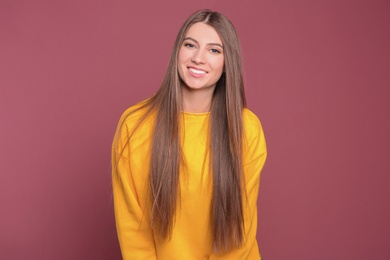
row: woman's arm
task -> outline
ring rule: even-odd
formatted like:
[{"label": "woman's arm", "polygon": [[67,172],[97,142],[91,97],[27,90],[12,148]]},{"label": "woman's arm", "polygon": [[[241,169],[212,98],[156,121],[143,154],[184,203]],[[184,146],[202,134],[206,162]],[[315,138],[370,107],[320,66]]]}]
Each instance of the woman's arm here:
[{"label": "woman's arm", "polygon": [[240,248],[223,255],[211,255],[209,260],[220,259],[246,259],[250,260],[255,259],[260,259],[258,246],[256,238],[257,228],[257,201],[260,182],[260,174],[266,160],[267,152],[263,130],[259,120],[250,110],[244,110],[244,127],[245,133],[243,150],[244,160],[243,164],[245,181],[245,192],[243,196],[243,202],[244,224],[245,236],[243,246]]},{"label": "woman's arm", "polygon": [[119,132],[120,138],[115,138],[112,153],[112,179],[113,189],[114,207],[117,232],[123,259],[157,259],[153,234],[143,210],[139,202],[139,194],[137,194],[136,184],[130,167],[130,163],[128,158],[129,148],[129,144],[123,145],[128,137],[128,132],[125,124]]}]

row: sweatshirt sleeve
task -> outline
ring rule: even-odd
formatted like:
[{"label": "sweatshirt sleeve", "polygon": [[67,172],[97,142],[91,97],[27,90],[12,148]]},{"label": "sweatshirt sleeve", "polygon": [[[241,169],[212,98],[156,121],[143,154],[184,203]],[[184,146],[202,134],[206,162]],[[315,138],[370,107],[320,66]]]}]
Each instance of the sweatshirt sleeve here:
[{"label": "sweatshirt sleeve", "polygon": [[121,124],[115,136],[112,148],[112,180],[115,218],[118,238],[122,254],[123,259],[157,259],[153,233],[148,223],[144,210],[141,206],[139,199],[139,189],[137,189],[136,177],[132,172],[130,165],[129,154],[129,144],[127,141],[129,134],[126,124]]},{"label": "sweatshirt sleeve", "polygon": [[260,182],[260,174],[265,162],[267,155],[267,150],[263,130],[260,122],[256,115],[247,109],[244,112],[244,116],[243,120],[245,133],[243,151],[243,159],[245,188],[243,198],[244,227],[245,235],[243,246],[240,248],[223,255],[212,255],[209,259],[241,259],[256,260],[261,258],[256,238],[257,228],[257,201]]}]

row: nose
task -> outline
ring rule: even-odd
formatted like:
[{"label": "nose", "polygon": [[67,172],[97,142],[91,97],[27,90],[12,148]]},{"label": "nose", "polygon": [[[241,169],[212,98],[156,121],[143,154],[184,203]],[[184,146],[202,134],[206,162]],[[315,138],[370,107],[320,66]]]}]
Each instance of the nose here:
[{"label": "nose", "polygon": [[195,51],[193,55],[191,60],[193,60],[191,61],[197,64],[200,64],[205,63],[204,51],[200,49],[196,50],[198,51]]}]

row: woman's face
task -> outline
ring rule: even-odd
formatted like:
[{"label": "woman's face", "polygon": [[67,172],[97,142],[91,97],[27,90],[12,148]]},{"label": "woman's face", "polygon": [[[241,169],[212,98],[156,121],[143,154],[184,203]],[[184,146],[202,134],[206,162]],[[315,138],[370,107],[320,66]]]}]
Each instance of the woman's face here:
[{"label": "woman's face", "polygon": [[217,32],[210,26],[202,22],[193,24],[189,29],[178,54],[178,71],[181,79],[187,87],[193,90],[214,89],[217,82],[223,73],[224,65],[224,58],[222,42]]}]

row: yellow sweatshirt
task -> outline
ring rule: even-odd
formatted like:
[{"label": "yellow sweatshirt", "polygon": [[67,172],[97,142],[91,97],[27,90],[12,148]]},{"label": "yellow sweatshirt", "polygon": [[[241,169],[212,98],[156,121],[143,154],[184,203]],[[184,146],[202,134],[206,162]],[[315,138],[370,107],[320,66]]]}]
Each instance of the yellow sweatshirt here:
[{"label": "yellow sweatshirt", "polygon": [[[257,116],[248,109],[243,109],[244,133],[244,165],[245,193],[243,197],[243,204],[245,235],[245,241],[242,247],[223,255],[212,254],[211,216],[212,186],[212,175],[209,171],[209,163],[207,141],[208,137],[209,113],[193,114],[183,112],[181,124],[182,130],[182,150],[186,165],[181,166],[180,179],[180,194],[172,236],[170,240],[160,240],[154,237],[146,216],[148,205],[147,193],[148,189],[149,150],[153,125],[153,118],[149,118],[134,132],[129,143],[126,141],[142,114],[141,110],[125,119],[123,115],[121,121],[125,120],[120,133],[117,146],[113,146],[112,155],[114,209],[118,236],[123,259],[158,259],[167,260],[230,259],[234,260],[249,259],[261,259],[256,239],[257,223],[257,200],[260,181],[260,173],[266,158],[266,145],[262,128]],[[137,105],[128,109],[133,110]],[[123,151],[122,155],[118,156]]]}]

